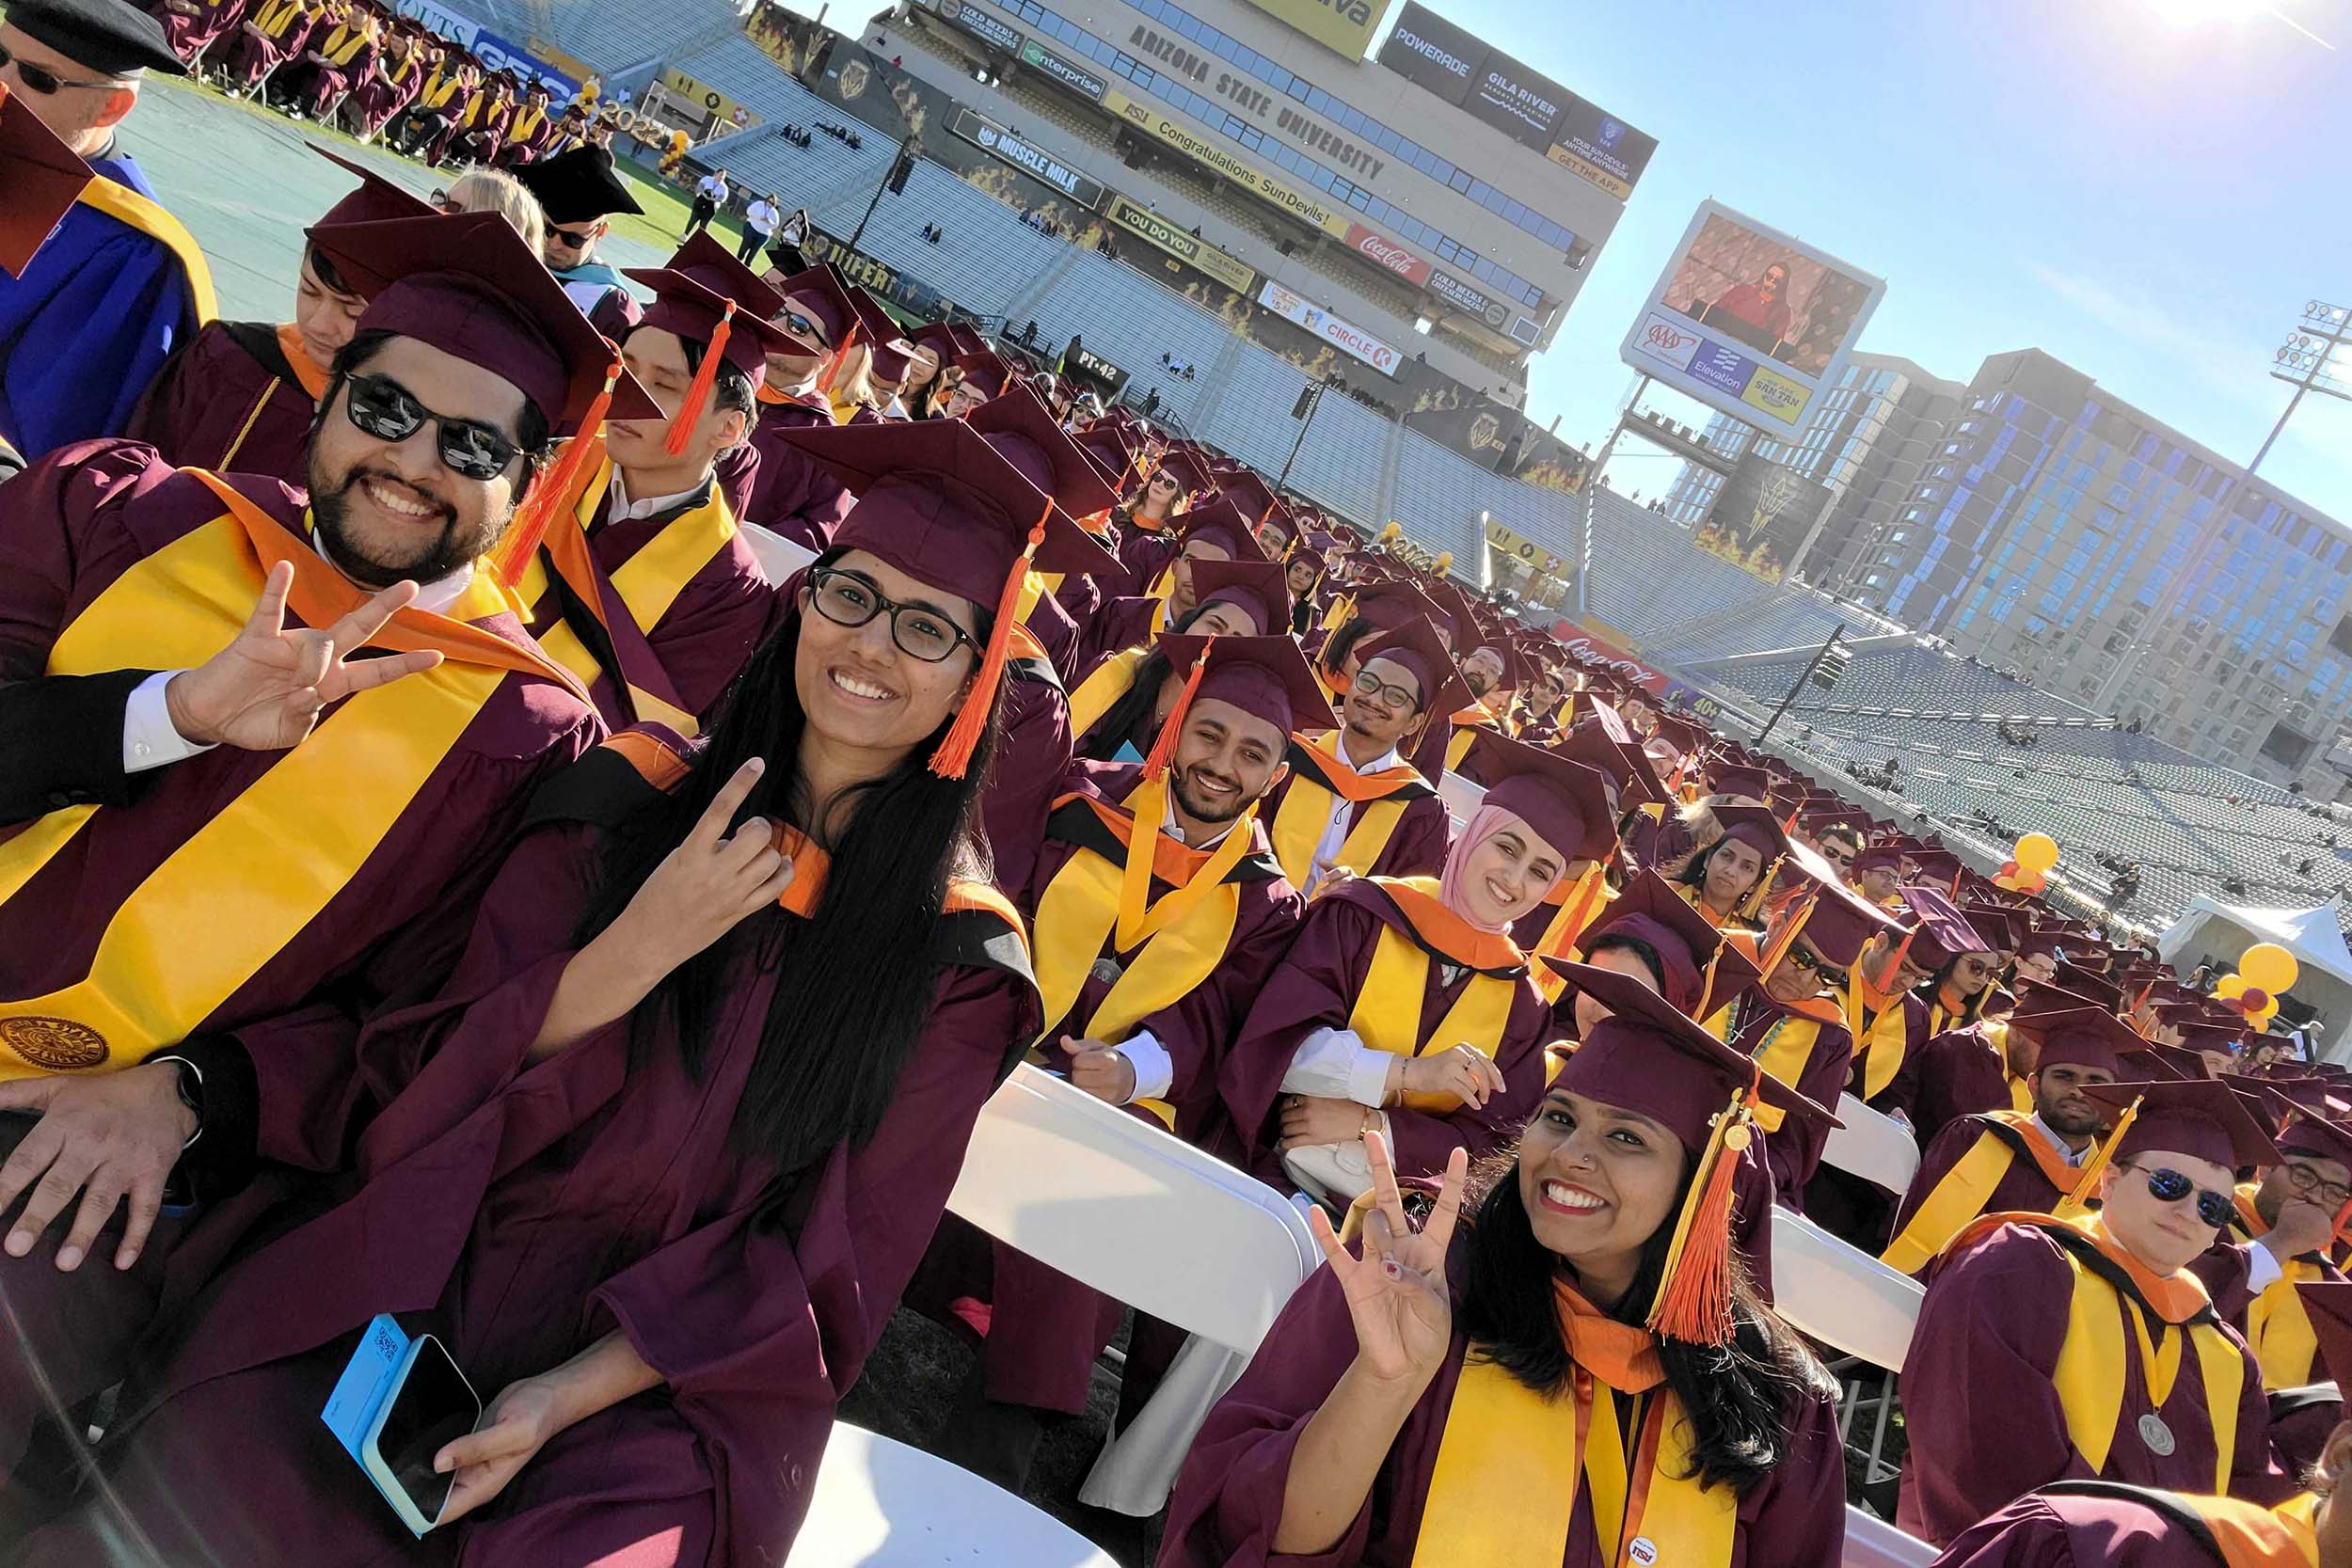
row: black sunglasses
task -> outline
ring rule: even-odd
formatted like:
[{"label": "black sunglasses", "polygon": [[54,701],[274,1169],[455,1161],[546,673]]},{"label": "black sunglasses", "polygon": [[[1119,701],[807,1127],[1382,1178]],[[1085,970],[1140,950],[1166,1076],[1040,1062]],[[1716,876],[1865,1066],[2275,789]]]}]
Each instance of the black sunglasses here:
[{"label": "black sunglasses", "polygon": [[2179,1202],[2194,1194],[2199,1217],[2205,1225],[2217,1228],[2227,1225],[2236,1213],[2233,1194],[2198,1187],[2189,1176],[2168,1167],[2138,1167],[2145,1177],[2150,1194],[2160,1202],[2170,1204]]},{"label": "black sunglasses", "polygon": [[1812,974],[1823,982],[1834,986],[1844,985],[1850,978],[1848,970],[1834,965],[1801,942],[1792,942],[1786,955],[1788,960],[1802,972]]},{"label": "black sunglasses", "polygon": [[775,324],[795,337],[812,341],[815,346],[822,349],[830,346],[826,333],[821,325],[798,311],[787,309],[775,318]]},{"label": "black sunglasses", "polygon": [[429,420],[436,425],[439,458],[447,467],[463,477],[483,483],[498,478],[521,452],[517,444],[482,423],[432,411],[399,383],[382,375],[362,374],[349,378],[345,411],[352,425],[372,437],[389,442],[405,441]]},{"label": "black sunglasses", "polygon": [[552,227],[548,231],[550,236],[569,248],[586,248],[596,237],[595,230],[574,230]]},{"label": "black sunglasses", "polygon": [[113,80],[78,80],[60,76],[51,70],[16,56],[4,45],[0,45],[0,70],[13,66],[19,79],[27,89],[43,96],[53,96],[68,88],[89,90],[110,89],[119,85]]},{"label": "black sunglasses", "polygon": [[811,572],[808,591],[810,601],[826,619],[844,626],[862,626],[885,611],[890,617],[892,641],[903,652],[921,661],[935,663],[947,658],[961,644],[977,642],[933,607],[892,602],[862,577],[831,568]]}]

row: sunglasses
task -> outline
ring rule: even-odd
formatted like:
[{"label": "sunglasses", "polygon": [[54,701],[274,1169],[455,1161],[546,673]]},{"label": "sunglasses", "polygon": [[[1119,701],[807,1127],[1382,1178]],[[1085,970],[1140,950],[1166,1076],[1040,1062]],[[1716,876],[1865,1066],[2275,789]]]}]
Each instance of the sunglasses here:
[{"label": "sunglasses", "polygon": [[361,374],[349,379],[345,411],[351,424],[371,437],[389,442],[405,441],[429,420],[436,425],[439,458],[444,466],[464,478],[483,483],[498,478],[516,459],[521,448],[488,426],[432,411],[397,382],[381,375]]},{"label": "sunglasses", "polygon": [[2217,1228],[2226,1226],[2236,1213],[2233,1194],[2198,1187],[2190,1177],[2168,1167],[2138,1167],[2146,1179],[2149,1192],[2159,1203],[2175,1204],[2194,1195],[2198,1215],[2203,1224]]},{"label": "sunglasses", "polygon": [[26,88],[43,96],[53,96],[66,89],[102,90],[114,88],[119,84],[111,80],[78,80],[61,76],[46,68],[15,56],[5,45],[0,45],[0,70],[13,66],[18,78]]},{"label": "sunglasses", "polygon": [[862,577],[833,569],[812,572],[808,591],[809,600],[823,617],[844,626],[860,627],[884,612],[890,616],[892,640],[901,651],[921,661],[934,663],[946,659],[960,645],[976,641],[932,607],[891,602]]},{"label": "sunglasses", "polygon": [[793,336],[808,341],[820,349],[829,347],[829,341],[821,325],[801,313],[787,309],[775,317],[775,324]]},{"label": "sunglasses", "polygon": [[1843,985],[1849,980],[1849,971],[1834,965],[1801,942],[1792,942],[1785,956],[1799,971],[1812,974],[1824,983],[1834,986]]},{"label": "sunglasses", "polygon": [[595,230],[578,230],[552,228],[548,231],[551,237],[569,248],[585,249],[596,237]]}]

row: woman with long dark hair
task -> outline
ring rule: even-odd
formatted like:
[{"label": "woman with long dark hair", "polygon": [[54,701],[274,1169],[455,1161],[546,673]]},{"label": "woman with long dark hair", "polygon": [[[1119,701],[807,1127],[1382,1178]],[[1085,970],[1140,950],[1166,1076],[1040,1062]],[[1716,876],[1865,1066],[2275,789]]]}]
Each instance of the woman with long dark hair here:
[{"label": "woman with long dark hair", "polygon": [[1763,891],[1769,887],[1774,866],[1788,853],[1788,842],[1769,809],[1725,806],[1715,808],[1723,834],[1671,869],[1670,879],[1701,915],[1718,928],[1755,926]]},{"label": "woman with long dark hair", "polygon": [[396,1335],[434,1334],[487,1404],[479,1425],[432,1456],[452,1488],[437,1519],[453,1559],[489,1562],[613,1561],[660,1540],[665,1564],[784,1560],[834,1414],[936,1226],[979,1108],[1039,1019],[1021,922],[991,886],[973,826],[1009,630],[996,615],[1039,533],[1074,526],[967,425],[811,429],[795,439],[862,498],[694,750],[631,730],[548,785],[486,895],[467,956],[438,998],[380,1019],[361,1044],[363,1077],[380,1103],[343,1200],[280,1234],[226,1273],[108,1435],[120,1454],[105,1503],[33,1536],[24,1561],[54,1565],[106,1560],[123,1513],[158,1561],[298,1561],[314,1568],[413,1560],[421,1549],[318,1418],[346,1364]]},{"label": "woman with long dark hair", "polygon": [[1498,1159],[1465,1196],[1466,1156],[1454,1155],[1424,1227],[1412,1229],[1383,1145],[1369,1139],[1375,1181],[1359,1255],[1349,1253],[1319,1211],[1310,1218],[1329,1265],[1302,1287],[1263,1343],[1248,1372],[1210,1416],[1177,1482],[1161,1568],[1248,1568],[1283,1560],[1384,1568],[1433,1562],[1610,1568],[1626,1561],[1707,1568],[1829,1568],[1842,1554],[1846,1485],[1829,1379],[1792,1331],[1758,1301],[1727,1240],[1731,1163],[1758,1134],[1751,1118],[1762,1096],[1792,1108],[1797,1101],[1630,975],[1564,966],[1610,1008],[1549,1088],[1515,1152]]},{"label": "woman with long dark hair", "polygon": [[[1148,753],[1182,683],[1156,637],[1148,644],[1126,649],[1099,664],[1071,694],[1071,721],[1074,756],[1103,761],[1141,760]],[[1279,568],[1260,562],[1203,561],[1189,568],[1199,599],[1191,608],[1173,612],[1165,634],[1258,636],[1281,633],[1289,610]]]}]

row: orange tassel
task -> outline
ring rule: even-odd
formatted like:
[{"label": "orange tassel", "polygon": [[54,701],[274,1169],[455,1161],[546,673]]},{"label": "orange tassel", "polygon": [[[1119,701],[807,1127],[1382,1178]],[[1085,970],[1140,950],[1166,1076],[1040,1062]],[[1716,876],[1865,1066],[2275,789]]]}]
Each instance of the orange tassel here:
[{"label": "orange tassel", "polygon": [[1185,716],[1202,682],[1208,658],[1208,650],[1204,648],[1192,666],[1177,701],[1164,723],[1146,760],[1144,774],[1145,779],[1156,779],[1165,773],[1171,762]]},{"label": "orange tassel", "polygon": [[493,567],[500,581],[510,589],[518,585],[552,521],[561,510],[576,504],[583,475],[601,460],[603,449],[602,425],[623,366],[616,360],[609,366],[603,387],[590,406],[556,464],[541,477],[517,511],[492,554]]},{"label": "orange tassel", "polygon": [[834,353],[819,372],[815,380],[816,388],[826,394],[829,402],[832,389],[838,377],[849,349],[857,341],[858,325],[853,323]]},{"label": "orange tassel", "polygon": [[1018,602],[1031,562],[1043,540],[1046,522],[1053,511],[1052,501],[1029,531],[1024,550],[1011,566],[997,603],[990,638],[966,701],[929,764],[935,776],[960,779],[965,774],[993,706],[993,701],[1009,654],[1009,643],[1017,624]]},{"label": "orange tassel", "polygon": [[678,412],[670,424],[664,450],[673,457],[685,453],[693,429],[706,410],[731,331],[731,321],[737,308],[735,301],[727,299],[721,321],[705,349],[700,366]]},{"label": "orange tassel", "polygon": [[1721,1346],[1732,1339],[1730,1231],[1732,1191],[1741,1155],[1752,1138],[1751,1118],[1757,1093],[1754,1081],[1719,1118],[1711,1144],[1712,1164],[1680,1229],[1679,1243],[1648,1324],[1657,1335],[1690,1344]]}]

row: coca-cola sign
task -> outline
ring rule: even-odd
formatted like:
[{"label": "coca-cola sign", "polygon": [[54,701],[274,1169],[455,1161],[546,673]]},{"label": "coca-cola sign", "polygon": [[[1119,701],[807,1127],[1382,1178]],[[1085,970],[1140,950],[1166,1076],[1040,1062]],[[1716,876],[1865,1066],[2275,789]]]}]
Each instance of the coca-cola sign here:
[{"label": "coca-cola sign", "polygon": [[1430,263],[1382,233],[1360,224],[1351,224],[1344,237],[1344,243],[1368,260],[1418,288],[1427,284],[1432,269]]},{"label": "coca-cola sign", "polygon": [[1556,621],[1551,632],[1579,662],[1597,664],[1653,693],[1662,691],[1670,677],[1636,658],[1605,639],[1597,636],[1571,620]]}]

